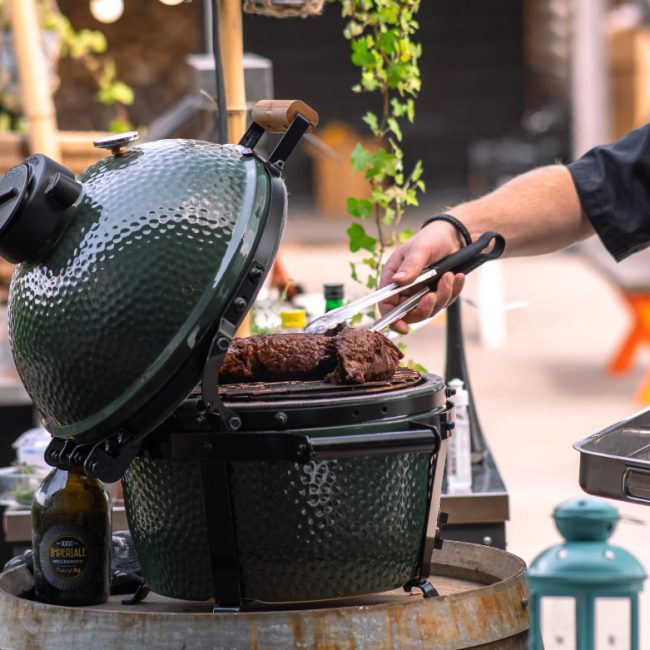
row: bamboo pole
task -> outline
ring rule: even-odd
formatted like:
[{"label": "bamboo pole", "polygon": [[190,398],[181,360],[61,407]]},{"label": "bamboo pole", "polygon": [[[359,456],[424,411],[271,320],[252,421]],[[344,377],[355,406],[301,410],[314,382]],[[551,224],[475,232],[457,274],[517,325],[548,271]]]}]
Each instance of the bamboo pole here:
[{"label": "bamboo pole", "polygon": [[243,34],[241,0],[219,0],[219,29],[221,48],[221,52],[228,117],[228,141],[237,142],[243,135],[246,129],[246,103],[244,77],[243,52]]},{"label": "bamboo pole", "polygon": [[[219,0],[219,37],[221,48],[221,54],[228,118],[228,142],[238,142],[246,130],[246,103],[244,77],[243,50],[243,33],[241,0]],[[250,335],[250,317],[247,313],[235,336],[245,337]]]},{"label": "bamboo pole", "polygon": [[41,27],[35,0],[10,0],[11,21],[25,114],[27,120],[30,149],[32,153],[37,152],[42,153],[56,160],[61,160],[55,109],[51,94],[45,59],[41,42]]}]

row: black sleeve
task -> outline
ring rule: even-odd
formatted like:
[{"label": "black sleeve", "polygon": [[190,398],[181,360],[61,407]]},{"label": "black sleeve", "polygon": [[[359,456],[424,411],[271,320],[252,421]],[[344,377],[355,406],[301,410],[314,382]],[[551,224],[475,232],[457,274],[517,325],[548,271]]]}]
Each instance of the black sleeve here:
[{"label": "black sleeve", "polygon": [[620,140],[608,145],[596,147],[568,166],[580,199],[582,207],[602,242],[617,261],[650,245],[650,123],[630,133]]}]

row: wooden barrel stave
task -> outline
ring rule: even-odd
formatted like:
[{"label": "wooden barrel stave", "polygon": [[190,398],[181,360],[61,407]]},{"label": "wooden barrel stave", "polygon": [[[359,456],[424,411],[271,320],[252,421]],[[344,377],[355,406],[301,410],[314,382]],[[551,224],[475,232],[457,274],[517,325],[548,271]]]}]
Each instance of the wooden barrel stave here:
[{"label": "wooden barrel stave", "polygon": [[528,624],[527,595],[523,561],[501,550],[458,542],[446,542],[443,549],[436,552],[431,581],[441,593],[440,597],[424,599],[419,595],[407,595],[398,591],[335,602],[267,608],[262,603],[237,614],[211,614],[211,602],[200,603],[173,600],[155,596],[136,606],[122,606],[117,596],[103,606],[82,608],[56,607],[28,600],[19,596],[33,585],[29,571],[22,567],[0,575],[0,647],[6,650],[31,649],[46,650],[131,647],[160,648],[193,648],[279,650],[376,650],[413,649],[458,650],[462,648],[525,650]]}]

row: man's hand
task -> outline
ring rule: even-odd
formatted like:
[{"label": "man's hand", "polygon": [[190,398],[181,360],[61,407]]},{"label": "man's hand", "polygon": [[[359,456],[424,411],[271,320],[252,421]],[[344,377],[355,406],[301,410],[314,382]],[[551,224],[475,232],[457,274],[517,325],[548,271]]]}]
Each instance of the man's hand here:
[{"label": "man's hand", "polygon": [[[457,232],[451,224],[443,221],[435,221],[423,229],[408,241],[396,248],[387,261],[383,270],[380,283],[382,287],[392,282],[402,285],[410,284],[427,267],[461,248]],[[417,306],[402,320],[398,321],[392,325],[393,329],[403,334],[408,333],[408,324],[427,319],[446,307],[458,297],[464,285],[464,275],[447,272],[441,277],[438,283],[436,292],[431,292],[424,296]],[[383,314],[395,307],[408,296],[408,292],[391,297],[378,306]]]}]

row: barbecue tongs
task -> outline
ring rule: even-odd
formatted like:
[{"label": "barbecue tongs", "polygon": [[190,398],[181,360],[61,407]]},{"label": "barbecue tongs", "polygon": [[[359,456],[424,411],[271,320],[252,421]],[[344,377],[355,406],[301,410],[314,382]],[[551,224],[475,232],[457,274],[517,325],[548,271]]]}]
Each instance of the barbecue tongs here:
[{"label": "barbecue tongs", "polygon": [[[406,285],[391,284],[339,308],[335,309],[312,321],[306,328],[306,332],[316,334],[328,334],[336,331],[339,326],[360,312],[381,302],[392,296],[409,289],[416,288],[415,292],[395,308],[366,328],[372,331],[380,331],[399,320],[416,306],[424,295],[435,290],[438,281],[443,274],[449,271],[466,274],[477,268],[485,262],[500,257],[505,248],[505,239],[499,234],[492,232],[486,232],[475,242],[429,267],[412,282]],[[492,246],[488,252],[483,251]]]}]

